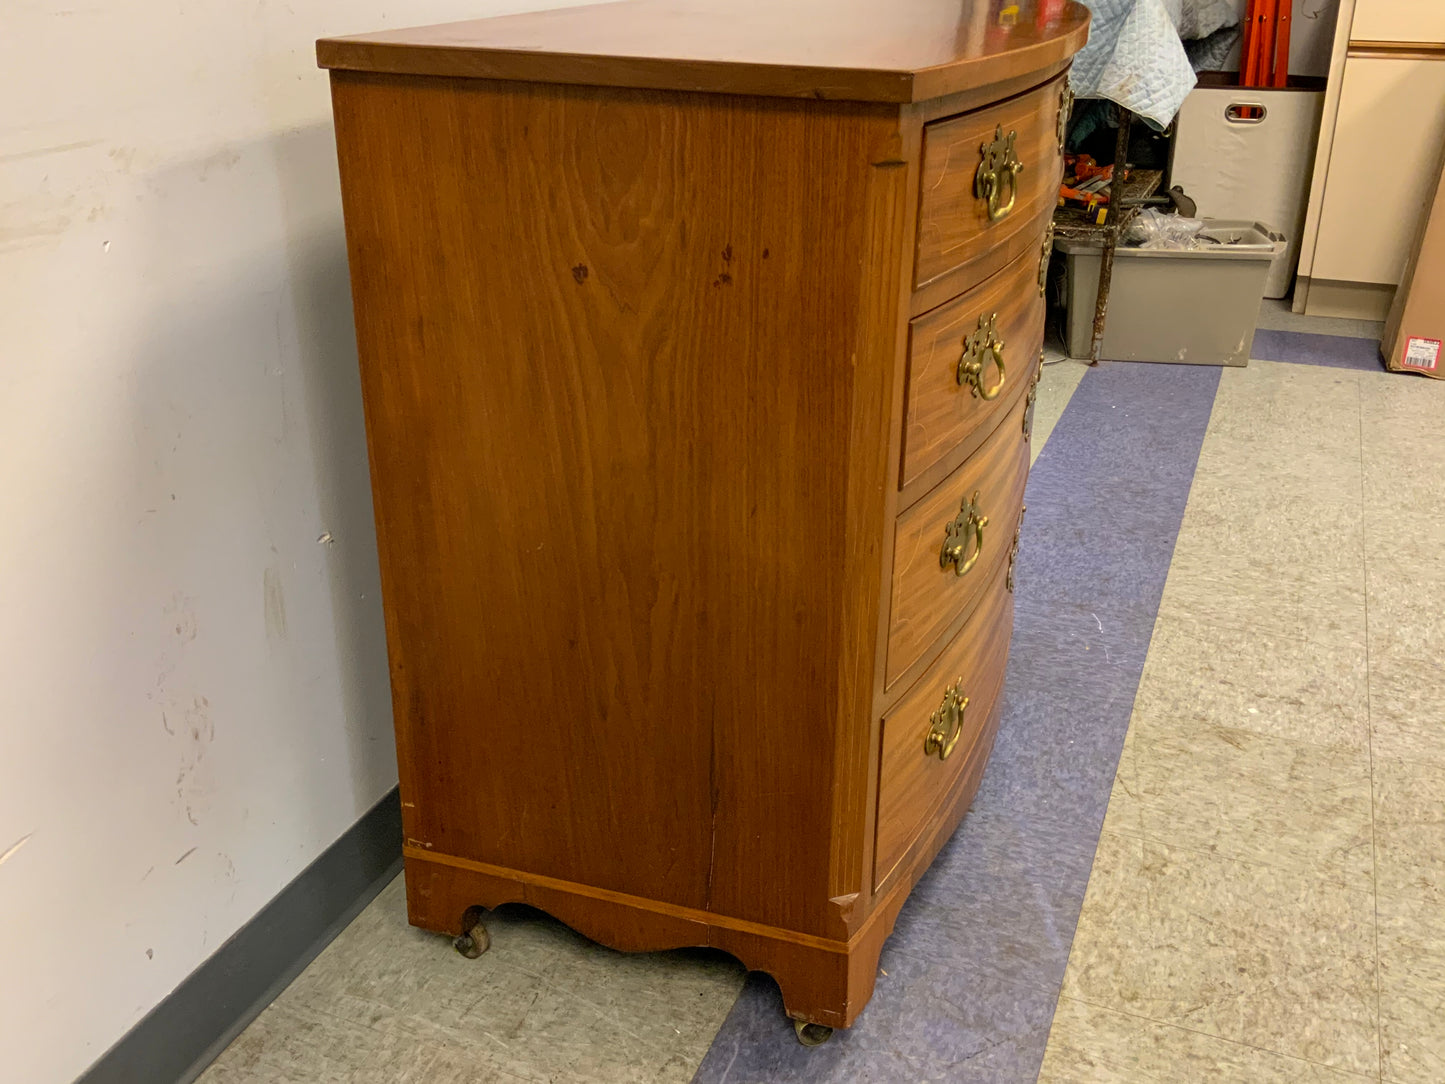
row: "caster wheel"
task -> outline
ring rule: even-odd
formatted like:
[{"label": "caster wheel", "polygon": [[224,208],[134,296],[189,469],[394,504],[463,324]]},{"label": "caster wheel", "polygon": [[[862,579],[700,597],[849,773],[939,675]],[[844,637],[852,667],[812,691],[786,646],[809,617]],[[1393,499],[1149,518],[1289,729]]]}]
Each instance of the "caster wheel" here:
[{"label": "caster wheel", "polygon": [[464,957],[470,959],[478,958],[487,951],[490,945],[489,935],[485,927],[479,920],[475,920],[463,933],[454,939],[453,945],[457,952]]},{"label": "caster wheel", "polygon": [[833,1034],[834,1028],[827,1026],[794,1019],[793,1023],[798,1041],[806,1047],[818,1047],[829,1040]]}]

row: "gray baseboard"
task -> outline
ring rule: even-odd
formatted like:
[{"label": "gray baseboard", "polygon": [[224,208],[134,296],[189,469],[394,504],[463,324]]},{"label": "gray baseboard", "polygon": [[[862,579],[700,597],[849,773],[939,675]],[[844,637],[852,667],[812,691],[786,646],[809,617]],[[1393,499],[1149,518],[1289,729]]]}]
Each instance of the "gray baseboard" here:
[{"label": "gray baseboard", "polygon": [[189,1084],[307,966],[401,869],[401,823],[398,791],[395,787],[85,1072],[76,1084]]}]

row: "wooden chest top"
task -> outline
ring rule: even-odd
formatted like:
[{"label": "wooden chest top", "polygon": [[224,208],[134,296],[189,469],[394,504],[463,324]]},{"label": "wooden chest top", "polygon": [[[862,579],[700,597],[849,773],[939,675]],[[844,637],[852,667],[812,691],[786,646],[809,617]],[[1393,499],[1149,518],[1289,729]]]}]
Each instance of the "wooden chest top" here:
[{"label": "wooden chest top", "polygon": [[1071,0],[639,0],[611,3],[319,40],[317,61],[324,68],[389,73],[895,103],[917,102],[994,83],[1067,59],[1082,46],[1087,34],[1088,10]]}]

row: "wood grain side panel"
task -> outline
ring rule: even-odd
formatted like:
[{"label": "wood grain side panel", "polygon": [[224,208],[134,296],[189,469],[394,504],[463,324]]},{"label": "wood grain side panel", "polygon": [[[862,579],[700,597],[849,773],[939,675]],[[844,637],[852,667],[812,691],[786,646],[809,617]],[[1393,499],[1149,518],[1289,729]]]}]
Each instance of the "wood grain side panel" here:
[{"label": "wood grain side panel", "polygon": [[[1023,233],[1042,228],[1042,209],[1054,206],[1062,162],[1057,127],[1062,79],[1055,79],[1032,91],[986,109],[926,125],[914,286],[920,289],[950,273],[955,277],[971,275],[974,282],[985,276],[993,252]],[[982,159],[982,148],[992,142],[998,132],[1016,133],[1015,151],[1024,168],[1018,177],[1016,200],[1008,215],[990,222],[986,201],[974,194],[975,175]]]},{"label": "wood grain side panel", "polygon": [[[1007,416],[979,451],[928,495],[899,516],[895,537],[886,684],[891,688],[945,632],[954,619],[974,605],[1001,562],[1006,562],[1028,473],[1030,449],[1022,427],[1027,403],[1021,395]],[[941,566],[940,559],[947,525],[959,514],[961,503],[979,493],[979,505],[988,519],[982,550],[975,566],[960,576],[953,565]]]},{"label": "wood grain side panel", "polygon": [[[913,320],[910,325],[901,486],[905,487],[947,458],[948,452],[974,444],[993,429],[1001,413],[1012,405],[1016,388],[1032,378],[1043,334],[1045,299],[1038,285],[1042,241],[1036,252],[1027,252],[1003,271],[961,297]],[[996,398],[987,401],[973,388],[960,385],[956,375],[966,339],[992,317],[1005,361],[1003,387]],[[985,389],[992,389],[999,378],[991,358],[982,373]]]},{"label": "wood grain side panel", "polygon": [[823,932],[829,921],[830,823],[843,652],[855,650],[851,574],[866,564],[878,515],[863,507],[885,484],[860,409],[887,410],[886,359],[861,301],[878,151],[896,136],[896,109],[835,104],[336,73],[333,90],[380,545],[407,834],[413,847],[792,929]]},{"label": "wood grain side panel", "polygon": [[[904,856],[929,825],[971,763],[980,753],[979,744],[1003,686],[1013,616],[1013,596],[1005,585],[1006,567],[996,568],[984,598],[968,622],[926,675],[905,693],[883,721],[880,760],[879,804],[875,853],[875,885],[881,889]],[[931,714],[939,709],[947,688],[958,685],[969,699],[958,743],[946,761],[924,753],[925,740],[931,728]]]}]

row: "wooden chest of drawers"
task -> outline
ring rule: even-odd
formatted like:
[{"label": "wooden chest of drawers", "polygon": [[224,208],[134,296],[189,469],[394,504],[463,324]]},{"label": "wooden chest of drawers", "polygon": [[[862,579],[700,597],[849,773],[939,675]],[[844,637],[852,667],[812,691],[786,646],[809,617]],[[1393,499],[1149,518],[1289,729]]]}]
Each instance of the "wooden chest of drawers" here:
[{"label": "wooden chest of drawers", "polygon": [[403,805],[408,906],[414,925],[455,934],[474,926],[480,909],[522,900],[621,950],[716,945],[778,979],[790,1017],[820,1025],[849,1025],[870,997],[881,947],[910,889],[961,819],[978,785],[998,721],[1043,313],[1040,280],[1045,230],[1061,168],[1058,135],[1068,61],[1085,40],[1087,13],[1071,1],[861,0],[844,5],[642,1],[320,41],[319,62],[330,69],[380,550]]}]

